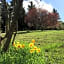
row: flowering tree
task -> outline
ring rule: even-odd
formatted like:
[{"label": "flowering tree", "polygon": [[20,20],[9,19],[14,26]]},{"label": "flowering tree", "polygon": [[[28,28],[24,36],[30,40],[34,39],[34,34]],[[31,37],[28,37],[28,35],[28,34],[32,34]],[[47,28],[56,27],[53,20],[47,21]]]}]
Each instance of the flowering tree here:
[{"label": "flowering tree", "polygon": [[30,27],[34,27],[36,29],[41,29],[54,28],[58,25],[57,24],[59,18],[59,14],[57,12],[53,12],[51,13],[46,10],[42,9],[38,8],[40,9],[33,8],[30,10],[29,11],[26,17],[25,16],[25,21],[28,26]]},{"label": "flowering tree", "polygon": [[25,18],[25,22],[31,29],[31,27],[36,28],[36,26],[38,23],[38,18],[37,9],[36,8],[32,8],[28,13],[26,17]]}]

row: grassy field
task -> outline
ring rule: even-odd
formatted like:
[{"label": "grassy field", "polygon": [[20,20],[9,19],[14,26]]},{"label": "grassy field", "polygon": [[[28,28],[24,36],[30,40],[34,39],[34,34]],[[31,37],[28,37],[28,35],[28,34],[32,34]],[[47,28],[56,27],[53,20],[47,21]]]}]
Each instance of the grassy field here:
[{"label": "grassy field", "polygon": [[[9,50],[7,53],[1,54],[0,55],[1,56],[0,60],[0,64],[5,64],[3,63],[8,64],[8,62],[13,62],[9,64],[64,64],[64,31],[62,30],[56,30],[58,31],[54,30],[50,30],[52,31],[47,30],[43,31],[38,30],[34,31],[21,31],[17,32],[16,39],[15,37],[15,42],[22,42],[20,43],[24,42],[29,44],[33,38],[34,39],[35,39],[36,42],[35,43],[36,46],[40,48],[41,48],[41,50],[40,54],[32,54],[31,56],[30,52],[28,55],[28,51],[27,53],[25,49],[25,51],[27,55],[26,54],[27,58],[23,57],[25,56],[20,55],[21,53],[20,52],[22,52],[23,55],[23,53],[21,50],[19,53],[18,51],[14,51],[14,49],[11,44]],[[28,62],[24,63],[27,59],[29,59]],[[3,36],[4,36],[4,34],[0,34]],[[15,61],[14,58],[17,58]],[[16,63],[14,62],[17,61]],[[12,58],[9,58],[10,57]]]}]

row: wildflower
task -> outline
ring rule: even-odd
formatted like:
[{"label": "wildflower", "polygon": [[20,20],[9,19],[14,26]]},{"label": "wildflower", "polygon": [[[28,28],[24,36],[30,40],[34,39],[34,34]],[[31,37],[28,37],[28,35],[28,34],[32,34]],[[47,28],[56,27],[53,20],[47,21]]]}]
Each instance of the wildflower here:
[{"label": "wildflower", "polygon": [[30,49],[30,53],[34,53],[35,50],[34,49]]},{"label": "wildflower", "polygon": [[22,45],[20,44],[16,44],[16,46],[14,47],[18,48],[22,48]]},{"label": "wildflower", "polygon": [[18,45],[18,49],[19,48],[22,46]]},{"label": "wildflower", "polygon": [[35,43],[35,41],[36,40],[32,39],[32,43]]},{"label": "wildflower", "polygon": [[23,44],[22,47],[23,48],[26,46]]},{"label": "wildflower", "polygon": [[37,50],[37,48],[38,47],[34,46],[34,49]]},{"label": "wildflower", "polygon": [[33,47],[34,45],[34,43],[30,43],[29,46],[29,47]]},{"label": "wildflower", "polygon": [[41,52],[40,48],[36,49],[37,54],[38,53]]}]

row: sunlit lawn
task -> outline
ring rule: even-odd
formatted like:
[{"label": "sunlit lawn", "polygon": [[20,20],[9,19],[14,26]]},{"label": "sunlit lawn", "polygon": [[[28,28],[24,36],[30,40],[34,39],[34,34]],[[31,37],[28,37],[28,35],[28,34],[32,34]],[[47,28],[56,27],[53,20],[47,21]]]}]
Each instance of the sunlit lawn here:
[{"label": "sunlit lawn", "polygon": [[[33,58],[33,57],[32,55],[32,59],[35,59],[35,61],[33,60],[31,60],[30,57],[30,53],[28,53],[29,57],[27,58],[22,58],[24,57],[21,55],[20,54],[21,50],[20,52],[16,51],[15,52],[13,48],[11,48],[12,47],[10,44],[10,48],[8,52],[6,54],[0,55],[2,57],[0,58],[2,61],[1,60],[1,64],[3,64],[5,61],[5,64],[7,64],[8,61],[7,61],[3,60],[3,58],[8,59],[6,58],[10,59],[8,58],[9,53],[12,58],[14,57],[15,58],[16,58],[16,54],[19,59],[16,59],[16,60],[18,63],[17,64],[19,63],[20,64],[24,64],[26,63],[23,63],[19,62],[23,60],[26,59],[24,60],[26,61],[23,62],[27,61],[25,60],[29,58],[31,62],[31,63],[28,61],[26,64],[39,64],[39,63],[36,62],[40,62],[40,64],[59,64],[64,64],[64,31],[62,30],[56,30],[58,31],[54,30],[50,30],[52,31],[48,30],[43,31],[37,30],[35,31],[18,31],[15,39],[15,42],[21,42],[21,43],[25,42],[29,44],[33,38],[34,39],[35,39],[36,42],[35,43],[36,46],[40,48],[41,48],[41,52],[40,55],[34,56],[35,57],[40,58],[38,59]],[[12,61],[13,63],[11,64],[16,64],[15,61],[14,59],[11,60],[10,58],[11,61],[9,61],[10,63]],[[4,34],[1,35],[4,36]],[[15,53],[15,57],[14,56]],[[40,61],[41,59],[41,63]],[[20,59],[21,58],[23,59]]]}]

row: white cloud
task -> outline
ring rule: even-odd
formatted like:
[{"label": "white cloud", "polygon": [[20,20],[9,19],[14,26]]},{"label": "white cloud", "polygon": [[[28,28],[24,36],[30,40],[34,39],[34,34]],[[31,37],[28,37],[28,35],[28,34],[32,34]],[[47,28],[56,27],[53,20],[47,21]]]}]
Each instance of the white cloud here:
[{"label": "white cloud", "polygon": [[10,1],[8,4],[11,5]]},{"label": "white cloud", "polygon": [[0,2],[1,4],[1,0]]},{"label": "white cloud", "polygon": [[47,4],[46,2],[38,0],[28,0],[23,2],[23,6],[25,9],[27,13],[28,11],[28,5],[30,5],[30,1],[32,1],[36,8],[40,8],[48,10],[50,12],[54,11],[53,10],[53,6],[51,4]]}]

